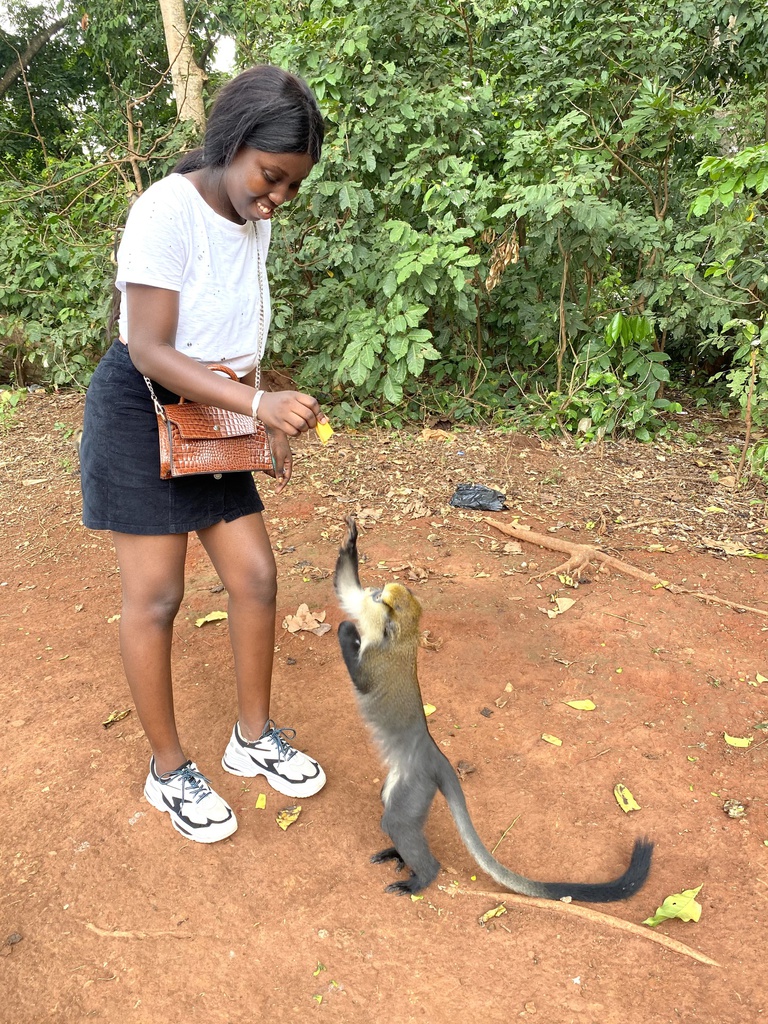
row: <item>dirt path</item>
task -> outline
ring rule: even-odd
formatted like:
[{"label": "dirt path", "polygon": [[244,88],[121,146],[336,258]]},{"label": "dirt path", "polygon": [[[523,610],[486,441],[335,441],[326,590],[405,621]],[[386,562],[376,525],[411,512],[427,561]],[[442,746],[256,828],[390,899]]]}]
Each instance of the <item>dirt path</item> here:
[{"label": "dirt path", "polygon": [[[765,491],[734,492],[728,425],[694,447],[616,445],[588,452],[477,431],[336,436],[325,449],[313,437],[299,446],[295,481],[280,499],[263,487],[280,573],[274,714],[325,767],[329,782],[285,833],[274,817],[289,801],[268,790],[266,811],[255,807],[262,786],[227,776],[218,764],[236,713],[226,623],[194,624],[227,601],[197,542],[190,544],[187,594],[176,625],[176,706],[186,748],[236,810],[241,827],[231,839],[207,849],[182,840],[142,797],[149,755],[123,680],[117,647],[119,580],[108,537],[82,530],[76,457],[70,435],[81,419],[81,400],[74,396],[29,397],[14,426],[1,437],[0,635],[4,664],[0,686],[1,771],[0,1020],[20,1024],[90,1020],[152,1024],[327,1020],[339,1022],[533,1021],[602,1024],[679,1021],[742,1024],[767,1016],[768,801],[768,617],[669,592],[615,572],[588,571],[577,589],[542,574],[563,560],[559,554],[506,538],[482,520],[484,515],[572,541],[589,543],[676,584],[768,612],[768,564],[754,555],[768,552]],[[444,869],[424,898],[412,901],[383,893],[393,869],[368,863],[383,842],[378,826],[381,765],[360,724],[334,638],[338,620],[330,579],[345,513],[359,515],[365,582],[401,578],[423,603],[427,635],[419,666],[433,734],[461,774],[477,829],[501,860],[532,877],[598,880],[621,872],[635,836],[648,833],[658,844],[649,885],[629,903],[597,908],[614,918],[640,923],[670,894],[702,884],[700,923],[668,922],[657,930],[720,963],[711,967],[602,921],[516,903],[484,926],[478,919],[497,904],[493,883],[470,863],[441,801],[434,808],[427,832]],[[455,484],[475,480],[506,491],[510,510],[491,514],[449,508]],[[327,614],[331,632],[290,634],[280,623],[302,603]],[[643,809],[626,815],[613,797],[616,783],[626,784]],[[723,734],[753,738],[747,749],[728,746]],[[576,710],[564,702],[587,697],[596,710]],[[734,819],[722,809],[729,799],[745,807]],[[101,723],[120,710],[129,714],[107,729]],[[557,597],[576,602],[553,617]]]}]

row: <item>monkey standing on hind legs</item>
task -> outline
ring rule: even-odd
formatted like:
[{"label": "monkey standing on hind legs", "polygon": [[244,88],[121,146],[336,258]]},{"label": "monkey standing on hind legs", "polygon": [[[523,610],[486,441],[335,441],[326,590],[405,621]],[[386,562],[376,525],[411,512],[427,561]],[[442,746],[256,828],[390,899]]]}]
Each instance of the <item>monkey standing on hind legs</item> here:
[{"label": "monkey standing on hind legs", "polygon": [[381,826],[394,845],[372,856],[373,863],[395,862],[399,871],[408,866],[412,876],[387,886],[389,892],[414,894],[430,885],[438,875],[439,864],[429,848],[423,829],[437,789],[444,795],[462,841],[478,865],[499,884],[514,893],[548,899],[569,899],[599,903],[628,899],[644,885],[650,868],[653,844],[644,838],[636,840],[629,866],[621,877],[606,883],[540,883],[509,871],[486,849],[473,826],[457,774],[428,731],[417,674],[417,655],[421,606],[406,586],[392,582],[379,589],[363,589],[359,581],[356,522],[349,516],[346,537],[340,549],[334,576],[334,586],[341,608],[356,621],[342,621],[337,632],[342,654],[354,685],[361,713],[370,727],[389,768],[381,793],[384,811]]}]

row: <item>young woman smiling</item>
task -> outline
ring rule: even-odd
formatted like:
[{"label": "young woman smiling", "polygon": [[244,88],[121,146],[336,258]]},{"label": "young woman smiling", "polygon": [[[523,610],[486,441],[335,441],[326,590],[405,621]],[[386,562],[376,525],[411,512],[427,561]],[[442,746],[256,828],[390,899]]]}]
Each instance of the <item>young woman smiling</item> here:
[{"label": "young woman smiling", "polygon": [[[203,147],[184,156],[169,175],[148,188],[131,208],[118,254],[119,335],[97,367],[87,394],[81,454],[84,526],[111,532],[121,570],[120,652],[133,700],[152,752],[144,796],[155,808],[168,813],[175,829],[194,841],[210,843],[230,836],[238,826],[232,809],[185,753],[175,723],[171,667],[173,623],[182,601],[188,533],[196,532],[227,591],[229,633],[233,652],[239,714],[221,762],[225,770],[239,776],[263,775],[280,793],[303,798],[321,790],[326,778],[318,763],[289,744],[295,731],[276,727],[269,714],[276,605],[276,565],[262,516],[264,507],[251,473],[215,474],[165,480],[160,479],[157,422],[145,375],[162,403],[178,401],[178,396],[256,417],[267,427],[278,472],[277,492],[286,486],[293,470],[289,440],[326,420],[315,398],[295,391],[263,392],[257,383],[271,314],[265,264],[274,210],[293,199],[321,153],[324,125],[313,94],[301,79],[273,66],[258,66],[242,73],[222,88],[210,115]],[[209,371],[211,363],[224,363],[235,371],[238,381]]]}]

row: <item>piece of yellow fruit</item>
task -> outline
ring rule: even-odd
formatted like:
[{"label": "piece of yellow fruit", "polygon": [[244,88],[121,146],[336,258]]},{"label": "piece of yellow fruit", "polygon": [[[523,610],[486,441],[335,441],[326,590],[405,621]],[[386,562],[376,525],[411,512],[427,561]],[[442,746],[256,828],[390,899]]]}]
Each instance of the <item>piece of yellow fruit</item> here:
[{"label": "piece of yellow fruit", "polygon": [[318,437],[323,444],[327,443],[334,432],[330,424],[326,422],[327,423],[317,423],[315,429]]},{"label": "piece of yellow fruit", "polygon": [[541,739],[550,744],[558,746],[562,746],[562,741],[561,739],[550,734],[541,734]]},{"label": "piece of yellow fruit", "polygon": [[619,805],[625,813],[632,811],[636,811],[641,809],[639,805],[627,787],[619,783],[614,788],[614,795]]}]

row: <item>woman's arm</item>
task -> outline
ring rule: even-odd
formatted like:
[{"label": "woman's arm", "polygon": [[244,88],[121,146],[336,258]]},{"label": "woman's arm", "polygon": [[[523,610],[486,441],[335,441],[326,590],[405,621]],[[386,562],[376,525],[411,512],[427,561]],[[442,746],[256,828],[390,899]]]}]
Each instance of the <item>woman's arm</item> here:
[{"label": "woman's arm", "polygon": [[[175,349],[174,344],[178,320],[179,292],[167,289],[129,283],[126,287],[126,296],[131,359],[137,370],[172,391],[190,400],[208,404],[250,416],[256,391],[254,387],[211,372],[202,364]],[[315,397],[295,391],[264,393],[259,406],[258,417],[267,427],[295,436],[326,420]]]}]

